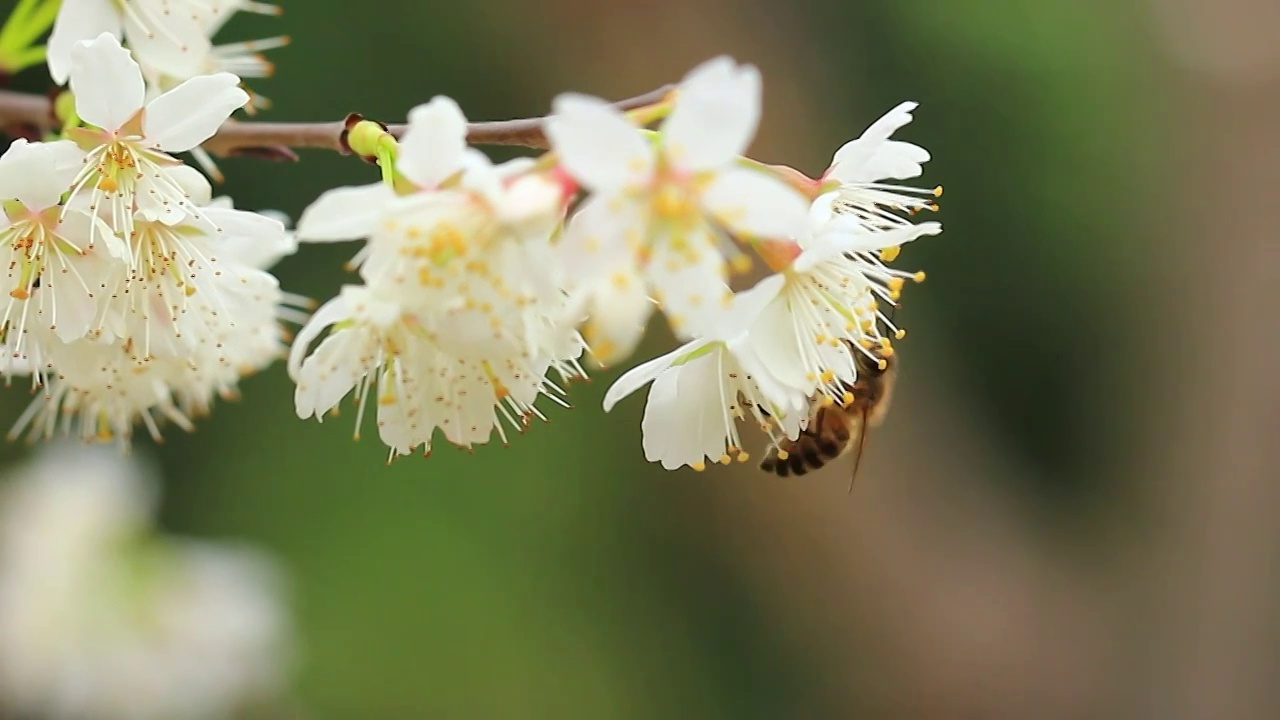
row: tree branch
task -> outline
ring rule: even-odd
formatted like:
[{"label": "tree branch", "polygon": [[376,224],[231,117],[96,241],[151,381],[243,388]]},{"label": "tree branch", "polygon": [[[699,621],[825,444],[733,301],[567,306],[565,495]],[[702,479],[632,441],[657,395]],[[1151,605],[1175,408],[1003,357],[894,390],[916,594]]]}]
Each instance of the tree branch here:
[{"label": "tree branch", "polygon": [[[293,156],[287,149],[316,148],[344,152],[341,140],[344,125],[343,121],[314,123],[292,122],[264,122],[228,120],[215,135],[203,144],[204,149],[214,155],[221,156],[258,154],[276,158]],[[47,96],[0,90],[0,130],[18,135],[27,135],[31,129],[46,131],[57,126],[50,100]],[[467,140],[472,144],[487,145],[507,145],[546,149],[549,143],[543,127],[545,117],[476,122],[468,124]],[[674,88],[672,84],[617,102],[614,106],[625,111],[661,102]],[[403,123],[387,127],[395,137],[401,137],[407,127]]]}]

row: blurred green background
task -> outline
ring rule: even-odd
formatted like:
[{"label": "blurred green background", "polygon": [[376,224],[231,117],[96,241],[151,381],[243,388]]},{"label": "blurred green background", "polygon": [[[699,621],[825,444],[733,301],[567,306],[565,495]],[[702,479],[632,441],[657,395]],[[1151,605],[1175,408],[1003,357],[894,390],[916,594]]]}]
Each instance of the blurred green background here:
[{"label": "blurred green background", "polygon": [[[1280,709],[1272,682],[1277,621],[1274,429],[1277,425],[1268,307],[1275,307],[1274,179],[1277,59],[1257,44],[1270,4],[1245,0],[1169,3],[964,0],[921,2],[714,0],[475,2],[285,0],[282,18],[237,18],[220,38],[290,34],[275,77],[252,85],[275,102],[268,119],[332,120],[354,111],[391,122],[437,93],[454,96],[473,120],[541,115],[563,89],[623,98],[674,80],[703,59],[725,52],[764,70],[766,111],[755,156],[818,174],[838,146],[903,99],[922,103],[903,136],[934,153],[922,184],[944,183],[943,236],[910,246],[900,264],[928,270],[930,280],[906,293],[900,398],[886,426],[871,439],[854,494],[845,496],[848,465],[797,481],[766,477],[749,467],[666,474],[642,460],[637,397],[605,417],[598,407],[615,369],[572,387],[573,410],[558,409],[505,449],[495,444],[467,454],[440,443],[429,459],[405,458],[389,467],[375,437],[351,441],[352,412],[323,424],[297,420],[283,366],[244,382],[242,402],[221,404],[193,436],[172,431],[158,451],[167,474],[164,525],[176,533],[249,539],[275,552],[290,568],[302,646],[294,690],[309,718],[1241,717]],[[240,159],[221,163],[237,206],[297,213],[327,187],[373,181],[375,170],[353,158],[305,151],[298,165]],[[285,289],[324,300],[354,278],[341,269],[355,245],[309,247],[277,267]],[[666,329],[656,322],[637,361],[670,347]],[[20,386],[8,389],[3,415],[16,416],[28,399]]]}]

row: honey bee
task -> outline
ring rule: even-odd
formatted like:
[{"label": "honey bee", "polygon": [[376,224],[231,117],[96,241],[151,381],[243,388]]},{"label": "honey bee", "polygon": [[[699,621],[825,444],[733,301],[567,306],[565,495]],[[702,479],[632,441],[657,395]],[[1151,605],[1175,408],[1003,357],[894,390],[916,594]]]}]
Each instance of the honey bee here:
[{"label": "honey bee", "polygon": [[850,492],[858,470],[868,429],[879,425],[887,414],[896,378],[896,359],[892,354],[871,356],[862,352],[854,352],[858,378],[848,388],[849,403],[818,403],[812,412],[808,425],[795,440],[784,440],[769,449],[760,465],[761,470],[783,477],[799,476],[820,468],[851,450],[855,455],[853,475],[850,480]]}]

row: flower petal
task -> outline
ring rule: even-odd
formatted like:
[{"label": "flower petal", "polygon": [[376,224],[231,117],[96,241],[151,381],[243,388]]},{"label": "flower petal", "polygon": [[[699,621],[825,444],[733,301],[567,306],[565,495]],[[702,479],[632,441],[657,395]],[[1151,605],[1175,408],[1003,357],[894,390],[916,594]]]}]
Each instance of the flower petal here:
[{"label": "flower petal", "polygon": [[727,309],[721,314],[712,334],[716,337],[727,341],[750,330],[764,311],[773,304],[786,287],[787,278],[781,274],[775,274],[762,279],[752,288],[735,293],[731,299]]},{"label": "flower petal", "polygon": [[557,97],[553,104],[553,114],[546,122],[546,132],[564,167],[584,186],[594,191],[608,193],[630,185],[644,182],[653,173],[654,151],[639,130],[620,111],[599,98],[567,92]]},{"label": "flower petal", "polygon": [[680,391],[681,369],[666,371],[656,378],[649,392],[642,420],[642,445],[646,460],[660,462],[665,469],[675,469],[685,465],[691,465],[706,456],[698,450],[695,434],[689,431],[699,417],[691,415],[682,400],[689,403],[696,402],[697,397],[682,397]]},{"label": "flower petal", "polygon": [[[163,19],[141,22],[138,13],[126,13],[124,17],[123,35],[139,64],[148,67],[162,69],[164,74],[175,79],[192,78],[207,72],[206,66],[211,57],[212,44],[210,40],[212,33],[206,32],[197,16],[199,8],[190,7],[196,3],[184,2],[183,10],[163,9]],[[129,4],[138,0],[128,0]]]},{"label": "flower petal", "polygon": [[608,276],[600,278],[593,287],[591,307],[589,318],[583,328],[583,335],[595,359],[602,365],[608,366],[629,356],[642,338],[654,306],[647,294],[644,279],[632,269],[620,269]]},{"label": "flower petal", "polygon": [[343,293],[323,304],[310,318],[306,324],[299,332],[291,348],[287,363],[288,376],[296,381],[310,345],[327,327],[349,317],[352,311],[350,299]]},{"label": "flower petal", "polygon": [[222,237],[220,245],[222,254],[232,257],[235,261],[255,268],[264,269],[271,267],[283,257],[294,253],[297,248],[297,241],[285,228],[284,224],[277,219],[259,213],[225,208],[203,208],[202,213],[222,230]]},{"label": "flower petal", "polygon": [[108,256],[121,260],[126,259],[129,255],[129,246],[123,239],[116,235],[112,228],[100,215],[76,207],[67,211],[62,218],[58,232],[63,241],[82,250],[97,250],[96,246],[86,246],[85,242],[86,238],[95,238],[94,242],[102,244]]},{"label": "flower petal", "polygon": [[71,66],[69,76],[70,87],[75,99],[77,115],[87,123],[109,130],[118,129],[141,108],[145,94],[144,82],[139,66],[114,36],[104,32],[92,41],[81,41],[74,46],[71,53]]},{"label": "flower petal", "polygon": [[427,103],[415,107],[409,112],[407,131],[400,142],[396,168],[409,179],[421,187],[431,190],[460,169],[463,154],[466,149],[467,120],[454,99],[443,96],[436,96]]},{"label": "flower petal", "polygon": [[235,110],[249,102],[249,95],[239,87],[240,78],[225,72],[191,78],[147,104],[143,118],[144,132],[148,146],[170,152],[181,152],[192,149],[214,135]]},{"label": "flower petal", "polygon": [[942,224],[935,222],[903,225],[886,230],[869,230],[854,216],[837,215],[816,232],[814,242],[797,258],[795,266],[798,271],[805,272],[821,261],[839,254],[850,252],[869,252],[902,245],[923,236],[941,234]]},{"label": "flower petal", "polygon": [[85,154],[73,141],[65,140],[44,143],[40,142],[31,143],[21,138],[14,141],[0,159],[0,199],[16,199],[31,211],[38,211],[57,205],[82,167]]},{"label": "flower petal", "polygon": [[722,166],[745,152],[755,134],[760,119],[761,103],[761,80],[759,71],[752,65],[738,65],[729,57],[722,56],[706,62],[691,71],[680,84],[674,108],[662,126],[663,146],[669,159],[676,167],[686,170],[702,170]]},{"label": "flower petal", "polygon": [[894,132],[912,121],[911,113],[919,104],[905,101],[887,113],[870,126],[860,137],[845,144],[834,155],[828,175],[844,182],[852,183],[871,182],[884,179],[905,179],[920,176],[923,171],[921,165],[931,158],[925,149],[910,143],[889,140]]},{"label": "flower petal", "polygon": [[645,273],[652,287],[652,293],[677,336],[683,339],[700,336],[711,330],[730,304],[732,293],[726,283],[727,275],[726,263],[707,231],[695,230],[682,237],[664,239],[655,243],[653,254],[645,269]]},{"label": "flower petal", "polygon": [[669,367],[687,357],[701,352],[716,341],[704,339],[698,339],[685,344],[668,353],[645,362],[631,369],[618,378],[607,391],[603,403],[604,412],[610,412],[617,402],[633,393],[656,378]]},{"label": "flower petal", "polygon": [[94,265],[101,267],[105,259],[91,255],[76,259],[74,268],[54,266],[54,271],[46,274],[40,291],[50,293],[52,306],[49,319],[56,336],[63,342],[71,342],[85,337],[95,320],[97,305],[93,294],[85,286],[93,287],[92,282],[100,276],[102,272],[94,272]]},{"label": "flower petal", "polygon": [[337,188],[325,192],[303,212],[299,220],[296,233],[299,240],[306,242],[332,242],[367,237],[373,232],[385,209],[386,204],[395,198],[394,191],[384,182],[369,185]]},{"label": "flower petal", "polygon": [[71,69],[73,49],[77,43],[95,38],[104,33],[119,37],[122,31],[121,10],[110,0],[62,0],[48,43],[47,60],[52,79],[59,85],[66,84]]},{"label": "flower petal", "polygon": [[642,226],[641,212],[636,203],[623,200],[614,201],[594,195],[588,198],[570,219],[564,234],[556,245],[556,252],[568,278],[588,283],[606,274],[635,264],[635,254],[626,241],[626,234]]},{"label": "flower petal", "polygon": [[867,144],[860,140],[854,140],[844,146],[841,151],[845,158],[836,162],[829,171],[827,175],[846,183],[865,183],[888,179],[905,179],[917,177],[923,174],[923,163],[929,161],[931,156],[925,148],[906,142],[889,140],[873,145]]},{"label": "flower petal", "polygon": [[802,236],[807,231],[809,220],[809,202],[798,192],[777,178],[762,172],[739,167],[729,167],[720,172],[702,194],[702,203],[717,221],[735,233],[750,239],[783,238],[789,239]]},{"label": "flower petal", "polygon": [[745,337],[745,341],[763,367],[781,384],[805,392],[810,392],[818,386],[816,378],[806,377],[806,365],[800,353],[800,342],[809,342],[812,338],[798,338],[796,324],[788,304],[788,299],[784,296],[769,304],[758,317]]},{"label": "flower petal", "polygon": [[731,419],[725,406],[725,349],[719,346],[711,352],[681,366],[667,370],[655,380],[649,394],[642,422],[643,443],[646,459],[660,462],[664,469],[673,470],[685,465],[696,466],[707,458],[718,458],[724,453],[728,439],[727,432]]},{"label": "flower petal", "polygon": [[[194,206],[198,207],[208,202],[212,194],[212,186],[202,173],[188,165],[160,166],[162,167],[144,175],[138,182],[135,196],[137,204],[136,214],[141,218],[150,221],[158,221],[173,227],[189,219]],[[175,202],[174,198],[186,198],[187,202]]]}]

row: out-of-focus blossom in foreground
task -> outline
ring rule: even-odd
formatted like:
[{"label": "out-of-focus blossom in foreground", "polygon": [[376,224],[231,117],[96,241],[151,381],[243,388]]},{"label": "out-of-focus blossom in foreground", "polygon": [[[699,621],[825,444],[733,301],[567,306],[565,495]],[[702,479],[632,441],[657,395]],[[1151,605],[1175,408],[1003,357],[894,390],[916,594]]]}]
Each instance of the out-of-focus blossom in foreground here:
[{"label": "out-of-focus blossom in foreground", "polygon": [[152,467],[113,448],[54,443],[0,484],[0,716],[52,718],[63,720],[209,720],[232,717],[244,708],[260,706],[279,696],[286,678],[291,633],[279,571],[269,558],[248,547],[156,536],[150,529],[157,488]]}]

